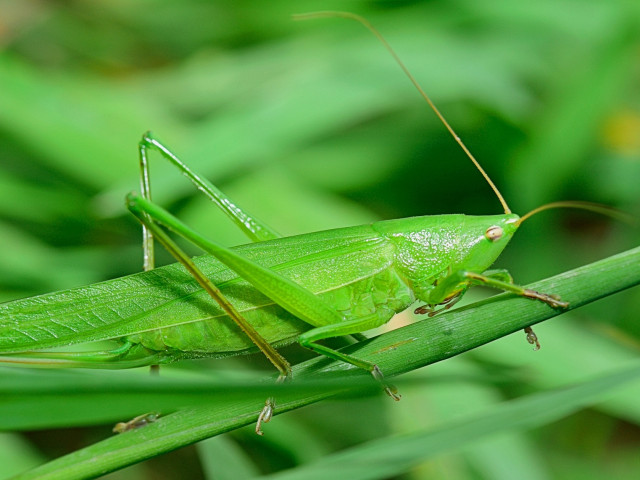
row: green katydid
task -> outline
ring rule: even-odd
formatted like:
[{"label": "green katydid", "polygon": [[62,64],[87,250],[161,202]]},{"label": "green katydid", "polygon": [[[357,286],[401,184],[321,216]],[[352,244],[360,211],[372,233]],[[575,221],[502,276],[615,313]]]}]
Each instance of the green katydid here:
[{"label": "green katydid", "polygon": [[[148,132],[139,144],[141,172],[141,196],[129,194],[126,207],[143,223],[144,272],[85,287],[0,304],[0,363],[47,367],[126,368],[157,365],[187,358],[220,357],[261,350],[285,379],[291,376],[290,364],[275,349],[296,341],[317,353],[369,371],[395,400],[399,398],[393,387],[386,384],[377,366],[316,342],[328,338],[360,334],[385,323],[417,301],[425,303],[415,311],[432,315],[455,304],[471,285],[485,285],[544,302],[554,309],[569,305],[553,295],[528,290],[514,284],[507,271],[487,271],[525,219],[543,209],[579,205],[559,202],[543,206],[522,217],[512,214],[501,194],[389,45],[367,21],[355,15],[341,12],[323,12],[298,18],[333,16],[355,19],[372,31],[383,43],[442,122],[489,183],[504,208],[504,214],[484,216],[447,215],[406,218],[282,238],[219,191],[214,185],[187,167],[177,156]],[[230,249],[203,237],[151,201],[148,150],[154,150],[180,170],[225,213],[253,242]],[[47,352],[42,349],[116,338],[121,344],[113,350],[96,352]],[[162,226],[192,242],[208,254],[191,260],[173,241]],[[154,269],[153,241],[157,240],[181,263]],[[269,398],[258,417],[256,432],[261,434],[261,424],[271,418],[275,401]],[[530,329],[526,336],[531,343],[538,342]]]}]

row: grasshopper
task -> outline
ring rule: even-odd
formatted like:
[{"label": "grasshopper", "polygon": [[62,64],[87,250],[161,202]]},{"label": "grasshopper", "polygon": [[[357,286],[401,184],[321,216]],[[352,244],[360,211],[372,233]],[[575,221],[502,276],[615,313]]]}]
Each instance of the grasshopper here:
[{"label": "grasshopper", "polygon": [[[496,186],[378,31],[358,15],[340,12],[322,12],[297,18],[336,16],[359,21],[379,38],[494,191],[504,210],[504,214],[481,216],[455,214],[397,219],[282,238],[238,205],[205,178],[190,169],[171,150],[150,133],[144,134],[138,148],[141,171],[141,194],[128,194],[125,204],[143,225],[144,272],[92,285],[0,304],[0,363],[45,367],[124,368],[159,365],[183,359],[244,354],[259,349],[278,370],[280,382],[291,377],[291,366],[276,348],[295,342],[319,354],[370,372],[391,398],[400,399],[395,387],[386,383],[378,366],[319,343],[323,339],[351,335],[359,338],[361,333],[382,325],[418,301],[424,303],[414,311],[431,316],[454,305],[472,285],[484,285],[546,303],[552,308],[564,308],[569,305],[553,295],[529,290],[515,284],[507,270],[488,270],[525,219],[544,209],[567,206],[589,208],[576,202],[557,202],[540,207],[522,217],[512,213]],[[252,243],[230,248],[202,236],[152,201],[148,154],[153,149],[180,170],[245,233]],[[42,351],[50,348],[115,338],[120,346],[108,351],[80,352]],[[187,239],[207,253],[191,260],[168,234],[167,230]],[[179,263],[154,269],[154,241],[163,245]],[[262,434],[261,425],[272,418],[275,402],[269,397],[257,418],[256,433]],[[534,333],[527,328],[527,340],[538,345]]]}]

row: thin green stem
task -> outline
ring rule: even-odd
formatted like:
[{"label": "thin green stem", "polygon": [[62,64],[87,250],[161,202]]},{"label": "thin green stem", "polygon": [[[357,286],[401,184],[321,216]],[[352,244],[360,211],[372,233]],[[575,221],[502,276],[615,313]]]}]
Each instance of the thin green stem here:
[{"label": "thin green stem", "polygon": [[[609,295],[640,284],[640,247],[526,286],[531,289],[556,293],[571,304],[567,310],[557,310],[539,302],[509,294],[502,294],[491,298],[379,336],[373,339],[347,347],[341,351],[375,363],[388,376],[398,375],[443,360]],[[94,445],[60,458],[17,477],[21,479],[70,479],[90,478],[107,473],[218,434],[255,422],[263,405],[251,398],[183,409],[139,430],[111,437]],[[322,358],[316,358],[294,367],[294,378],[316,378],[338,375],[354,378],[368,374],[358,369],[343,370],[345,365]],[[322,392],[296,392],[278,399],[276,414],[295,409],[335,395],[349,388],[333,386]]]}]

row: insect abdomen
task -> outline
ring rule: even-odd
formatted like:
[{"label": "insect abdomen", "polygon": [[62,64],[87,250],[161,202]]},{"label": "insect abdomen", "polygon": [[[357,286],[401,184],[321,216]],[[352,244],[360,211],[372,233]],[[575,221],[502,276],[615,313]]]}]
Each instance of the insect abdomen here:
[{"label": "insect abdomen", "polygon": [[394,268],[390,266],[382,271],[336,290],[324,293],[320,296],[331,305],[348,320],[365,316],[373,313],[383,307],[387,310],[399,312],[407,308],[414,300],[413,293],[395,272]]},{"label": "insect abdomen", "polygon": [[[158,329],[126,337],[129,342],[141,344],[150,350],[161,351],[168,349],[176,349],[194,356],[221,356],[239,354],[256,349],[254,345],[235,323],[214,305],[210,305],[206,308],[213,310],[207,319],[198,320],[191,308],[203,308],[199,301],[193,301],[191,307],[185,302],[181,307],[183,316],[190,319],[189,323]],[[388,267],[347,284],[321,292],[318,295],[348,320],[369,315],[379,310],[384,313],[391,311],[397,312],[403,310],[414,301],[412,292],[396,273],[392,266]],[[240,310],[242,314],[267,341],[277,346],[292,343],[303,332],[313,327],[297,318],[253,289],[247,283],[243,282],[226,288],[224,293],[233,301],[241,303],[248,297],[255,299],[252,306],[245,305]],[[180,321],[176,317],[175,324]]]}]

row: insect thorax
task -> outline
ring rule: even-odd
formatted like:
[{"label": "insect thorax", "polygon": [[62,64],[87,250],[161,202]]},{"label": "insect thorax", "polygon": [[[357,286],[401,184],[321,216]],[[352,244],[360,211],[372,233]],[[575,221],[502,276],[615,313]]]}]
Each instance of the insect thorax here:
[{"label": "insect thorax", "polygon": [[[394,263],[395,269],[405,280],[419,299],[427,301],[424,297],[438,279],[445,277],[458,270],[465,270],[481,273],[489,268],[500,254],[517,228],[514,224],[517,215],[472,216],[460,215],[442,215],[409,218],[375,223],[373,228],[390,240],[395,246]],[[498,226],[504,233],[499,239],[491,238],[487,235],[487,231]]]}]

